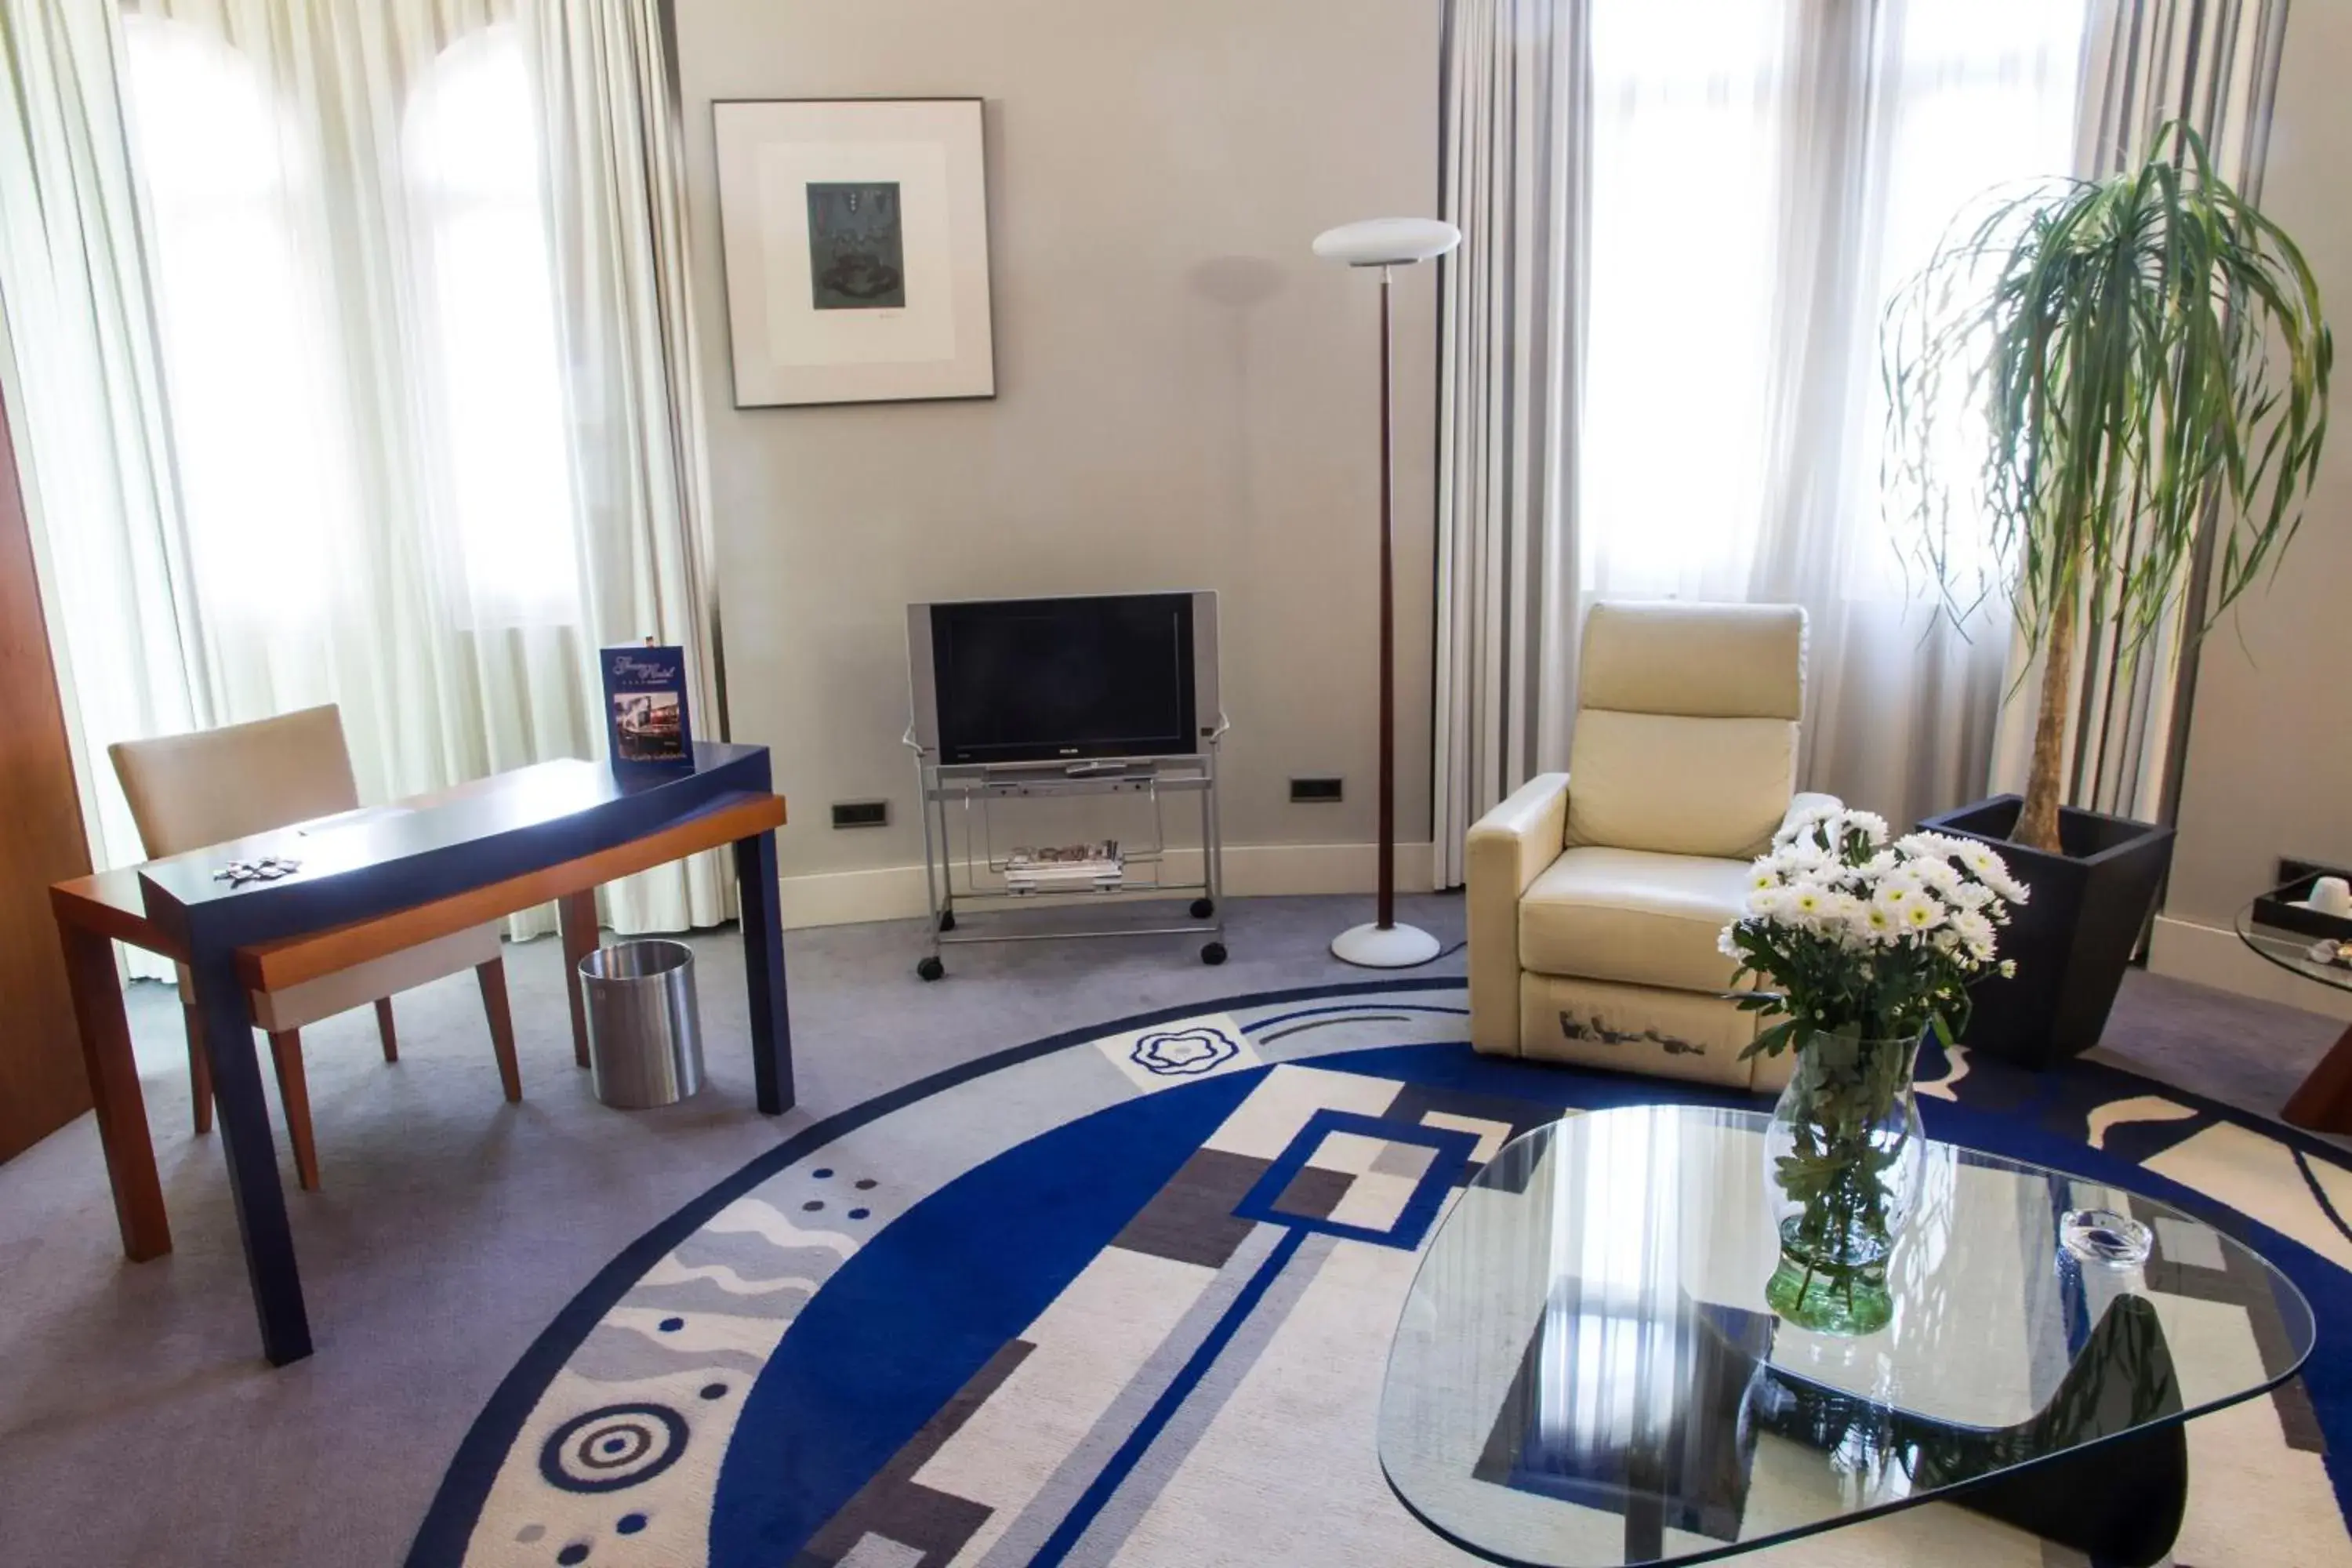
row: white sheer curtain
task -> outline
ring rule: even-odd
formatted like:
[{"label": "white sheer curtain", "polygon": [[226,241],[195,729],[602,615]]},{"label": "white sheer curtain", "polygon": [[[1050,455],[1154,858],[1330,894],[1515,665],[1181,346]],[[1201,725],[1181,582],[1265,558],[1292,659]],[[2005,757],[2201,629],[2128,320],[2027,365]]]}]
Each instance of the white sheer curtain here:
[{"label": "white sheer curtain", "polygon": [[1927,258],[1949,217],[1986,187],[2070,169],[2086,26],[2084,0],[1453,0],[1448,25],[1445,211],[1466,233],[1446,272],[1442,361],[1438,806],[1441,881],[1458,881],[1458,839],[1477,815],[1533,771],[1566,766],[1578,625],[1594,599],[1660,597],[1801,603],[1811,617],[1811,662],[1803,782],[1899,817],[1912,817],[1981,794],[1993,742],[2009,628],[1996,615],[1958,636],[1914,592],[1878,502],[1884,417],[1878,346],[1883,303]]},{"label": "white sheer curtain", "polygon": [[[0,184],[43,193],[0,220],[0,289],[58,646],[103,860],[137,859],[137,840],[103,758],[109,742],[336,701],[365,793],[388,798],[602,745],[593,647],[649,635],[685,643],[707,671],[700,574],[702,496],[690,399],[692,336],[670,322],[664,285],[683,239],[609,198],[614,181],[634,180],[637,207],[675,198],[674,144],[656,35],[638,0],[131,0],[118,16],[97,0],[5,0],[14,123],[0,110]],[[606,915],[624,929],[673,929],[725,919],[731,889],[708,859],[610,889]],[[545,912],[518,921],[518,935],[549,928]]]},{"label": "white sheer curtain", "polygon": [[1878,367],[1884,301],[1927,257],[1951,217],[1985,188],[2070,167],[2085,25],[2079,0],[1592,0],[1593,187],[1578,550],[1582,599],[1660,596],[1801,603],[1812,622],[1804,782],[1901,819],[1954,805],[1982,789],[2008,645],[2006,623],[1990,615],[1965,637],[1938,622],[1910,583],[1878,503],[1885,408]]}]

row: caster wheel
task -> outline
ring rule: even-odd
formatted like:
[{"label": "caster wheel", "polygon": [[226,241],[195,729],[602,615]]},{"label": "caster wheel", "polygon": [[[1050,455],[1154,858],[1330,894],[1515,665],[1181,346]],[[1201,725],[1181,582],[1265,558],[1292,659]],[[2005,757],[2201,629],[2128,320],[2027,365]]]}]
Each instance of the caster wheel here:
[{"label": "caster wheel", "polygon": [[938,930],[943,932],[955,931],[956,927],[956,920],[952,910],[940,912],[938,921]]},{"label": "caster wheel", "polygon": [[1213,914],[1215,906],[1213,900],[1207,898],[1194,900],[1190,907],[1190,913],[1192,919],[1206,919]]},{"label": "caster wheel", "polygon": [[1203,963],[1212,966],[1222,964],[1228,955],[1224,944],[1219,942],[1212,942],[1203,945],[1201,951],[1201,959]]},{"label": "caster wheel", "polygon": [[925,982],[935,982],[944,975],[944,967],[940,959],[935,956],[929,956],[919,961],[915,973]]}]

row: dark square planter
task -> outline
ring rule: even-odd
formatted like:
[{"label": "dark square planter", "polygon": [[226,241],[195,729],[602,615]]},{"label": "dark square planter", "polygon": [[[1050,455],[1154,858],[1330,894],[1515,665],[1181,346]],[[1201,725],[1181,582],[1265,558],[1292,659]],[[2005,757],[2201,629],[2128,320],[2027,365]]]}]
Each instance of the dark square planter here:
[{"label": "dark square planter", "polygon": [[2019,795],[2004,795],[1925,820],[1923,828],[1979,840],[1997,850],[2032,895],[2001,934],[2000,955],[2017,961],[2014,979],[1988,978],[1973,989],[1975,1006],[1962,1042],[1994,1058],[2040,1069],[2074,1058],[2096,1044],[2168,868],[2174,830],[2074,808],[2061,808],[2062,855],[2049,855],[2008,841],[2023,805]]}]

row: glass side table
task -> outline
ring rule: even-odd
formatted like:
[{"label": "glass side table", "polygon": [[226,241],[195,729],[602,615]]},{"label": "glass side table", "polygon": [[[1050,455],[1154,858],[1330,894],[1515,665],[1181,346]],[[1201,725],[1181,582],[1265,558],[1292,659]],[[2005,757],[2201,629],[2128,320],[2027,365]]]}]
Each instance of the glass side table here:
[{"label": "glass side table", "polygon": [[[1528,1568],[1625,1568],[1727,1557],[1932,1500],[1958,1502],[2112,1563],[2144,1568],[2169,1552],[2185,1508],[2189,1466],[2182,1423],[2272,1387],[2298,1370],[2315,1338],[2311,1308],[2291,1281],[2246,1247],[2170,1205],[2128,1190],[1949,1144],[1928,1143],[1921,1201],[1889,1264],[1895,1319],[1880,1332],[1849,1339],[1809,1332],[1777,1320],[1763,1300],[1779,1248],[1764,1194],[1763,1115],[1700,1107],[1645,1106],[1575,1115],[1514,1139],[1465,1187],[1428,1246],[1396,1330],[1378,1413],[1377,1453],[1392,1491],[1428,1528],[1489,1561]],[[2125,1230],[2144,1233],[2122,1260],[2100,1241]]]},{"label": "glass side table", "polygon": [[[2287,1101],[2281,1114],[2286,1122],[2307,1130],[2336,1134],[2352,1133],[2352,1028],[2347,1028]],[[2259,900],[2241,910],[2234,920],[2235,931],[2249,949],[2272,963],[2316,984],[2352,993],[2352,967],[2321,962],[2311,953],[2319,938],[2265,922],[2258,915],[2263,901]],[[2264,896],[2272,899],[2296,889],[2296,883]]]}]

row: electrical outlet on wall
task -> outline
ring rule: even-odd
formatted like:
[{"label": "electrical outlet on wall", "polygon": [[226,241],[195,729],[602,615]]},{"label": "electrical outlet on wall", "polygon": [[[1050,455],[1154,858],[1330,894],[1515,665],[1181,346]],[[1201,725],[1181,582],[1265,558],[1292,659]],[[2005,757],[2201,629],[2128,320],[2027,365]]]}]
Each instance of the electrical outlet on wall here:
[{"label": "electrical outlet on wall", "polygon": [[858,827],[887,827],[889,819],[888,803],[886,799],[834,803],[831,807],[832,826],[836,829]]},{"label": "electrical outlet on wall", "polygon": [[1293,777],[1290,781],[1289,799],[1292,803],[1318,804],[1339,803],[1343,798],[1343,781],[1339,776],[1323,777]]}]

